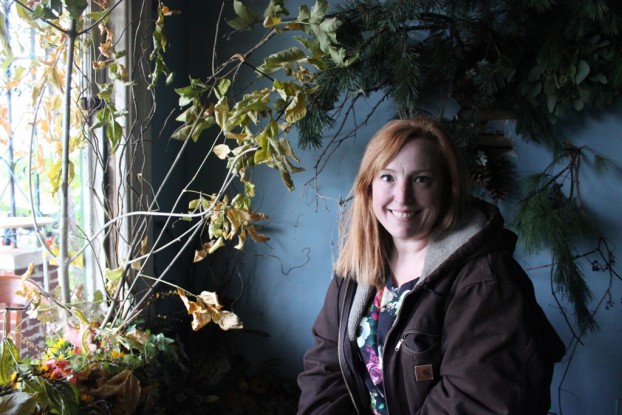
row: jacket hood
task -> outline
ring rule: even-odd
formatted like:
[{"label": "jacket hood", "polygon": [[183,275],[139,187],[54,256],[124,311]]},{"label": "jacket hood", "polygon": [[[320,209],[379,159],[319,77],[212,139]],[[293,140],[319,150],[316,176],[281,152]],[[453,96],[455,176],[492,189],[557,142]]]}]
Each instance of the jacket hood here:
[{"label": "jacket hood", "polygon": [[515,234],[504,227],[504,219],[496,206],[476,198],[472,205],[458,225],[450,230],[433,234],[428,244],[424,265],[418,284],[424,284],[430,282],[437,275],[442,274],[443,270],[474,257],[493,251],[505,251],[511,256],[515,249],[517,238]]}]

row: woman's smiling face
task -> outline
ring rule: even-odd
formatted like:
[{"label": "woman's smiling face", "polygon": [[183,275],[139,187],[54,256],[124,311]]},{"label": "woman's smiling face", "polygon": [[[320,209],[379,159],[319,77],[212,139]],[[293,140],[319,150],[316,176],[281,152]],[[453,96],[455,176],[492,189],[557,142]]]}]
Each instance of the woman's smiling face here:
[{"label": "woman's smiling face", "polygon": [[440,161],[442,156],[437,144],[429,139],[415,138],[406,143],[397,154],[374,178],[372,185],[372,207],[375,215],[379,222],[392,237],[395,243],[419,240],[426,241],[438,220],[442,210],[444,176]]}]

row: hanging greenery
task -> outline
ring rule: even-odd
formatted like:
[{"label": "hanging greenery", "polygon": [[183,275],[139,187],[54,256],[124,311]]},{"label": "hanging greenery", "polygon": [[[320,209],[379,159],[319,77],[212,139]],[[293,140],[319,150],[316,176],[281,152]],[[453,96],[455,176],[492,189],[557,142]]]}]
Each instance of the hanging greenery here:
[{"label": "hanging greenery", "polygon": [[[603,0],[588,1],[574,0],[564,2],[532,0],[511,1],[419,0],[346,0],[333,3],[334,15],[342,23],[336,37],[348,57],[357,58],[349,67],[329,63],[313,80],[314,94],[308,98],[307,115],[298,124],[302,147],[339,145],[347,137],[333,138],[327,145],[323,133],[330,127],[341,128],[336,122],[351,113],[354,103],[371,95],[393,102],[397,116],[404,117],[432,108],[460,105],[459,114],[447,122],[460,145],[464,146],[475,182],[483,187],[494,201],[505,198],[516,185],[513,170],[504,154],[511,148],[511,141],[502,136],[492,141],[486,137],[494,120],[514,120],[517,135],[547,146],[555,160],[575,160],[584,154],[568,151],[554,129],[558,122],[587,109],[601,109],[612,103],[622,93],[622,3]],[[521,204],[515,227],[531,251],[547,249],[552,253],[554,289],[572,303],[581,331],[595,329],[597,325],[589,312],[590,289],[575,261],[577,245],[587,235],[597,235],[580,200],[578,175],[569,177],[570,185],[559,190],[559,180],[548,180],[546,171],[526,189],[529,196]],[[374,106],[367,115],[357,114],[359,125],[366,123],[374,111]],[[559,191],[556,203],[550,203],[550,195]]]},{"label": "hanging greenery", "polygon": [[314,118],[330,120],[330,112],[344,94],[370,94],[381,90],[394,102],[398,115],[406,116],[418,111],[424,104],[443,98],[452,98],[468,109],[504,111],[517,120],[517,131],[527,137],[553,146],[558,145],[551,126],[565,116],[588,107],[602,108],[619,95],[622,85],[622,46],[619,34],[622,23],[622,4],[603,0],[587,2],[575,1],[560,3],[553,1],[450,1],[408,0],[398,1],[350,0],[335,4],[335,14],[342,23],[337,37],[346,50],[361,57],[354,65],[346,67],[330,65],[315,79],[318,92],[308,109],[318,114],[301,123],[303,145],[319,145],[325,123],[315,124]]}]

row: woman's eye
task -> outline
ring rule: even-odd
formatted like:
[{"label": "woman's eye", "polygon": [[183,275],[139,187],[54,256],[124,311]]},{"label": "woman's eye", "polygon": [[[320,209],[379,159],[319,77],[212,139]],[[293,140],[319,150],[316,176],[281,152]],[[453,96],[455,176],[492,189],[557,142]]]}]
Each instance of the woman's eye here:
[{"label": "woman's eye", "polygon": [[414,179],[415,182],[418,183],[427,183],[430,179],[429,177],[425,176],[416,176]]},{"label": "woman's eye", "polygon": [[385,182],[389,182],[393,181],[393,177],[390,175],[384,174],[380,176],[380,180],[384,181]]}]

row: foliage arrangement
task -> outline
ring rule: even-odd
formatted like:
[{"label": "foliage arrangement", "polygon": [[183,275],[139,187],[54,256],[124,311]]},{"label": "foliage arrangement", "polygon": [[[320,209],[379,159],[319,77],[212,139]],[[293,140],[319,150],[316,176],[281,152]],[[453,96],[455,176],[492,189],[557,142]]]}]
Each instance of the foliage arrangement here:
[{"label": "foliage arrangement", "polygon": [[[178,371],[183,360],[176,355],[172,340],[162,333],[152,334],[143,322],[144,312],[165,285],[171,287],[187,308],[193,331],[202,329],[213,322],[225,331],[243,326],[237,316],[219,303],[218,294],[205,291],[196,295],[165,280],[173,264],[157,275],[149,275],[148,264],[155,254],[171,248],[163,234],[151,235],[150,226],[154,217],[165,217],[167,225],[180,219],[191,222],[173,262],[188,248],[196,247],[195,261],[200,261],[237,237],[236,249],[243,249],[248,236],[259,242],[267,240],[254,226],[266,216],[253,210],[252,169],[263,164],[278,170],[287,188],[293,188],[291,174],[301,169],[286,134],[305,116],[310,80],[329,63],[341,66],[350,63],[336,41],[337,19],[326,16],[327,2],[319,0],[312,7],[302,6],[293,19],[281,0],[271,1],[262,21],[270,33],[245,53],[236,54],[221,64],[214,62],[212,75],[207,79],[192,79],[187,87],[179,88],[179,126],[172,138],[184,141],[179,156],[198,140],[212,140],[203,162],[214,156],[226,161],[226,174],[218,193],[208,195],[183,187],[171,212],[159,212],[156,199],[177,164],[172,165],[159,190],[141,180],[143,147],[154,112],[138,108],[136,97],[148,97],[155,106],[157,88],[163,78],[168,85],[174,76],[164,60],[169,46],[165,31],[165,19],[177,13],[158,0],[153,24],[116,27],[112,15],[124,2],[73,0],[18,1],[3,4],[3,14],[12,6],[33,31],[40,34],[47,59],[24,62],[16,58],[5,23],[1,25],[2,61],[7,71],[3,80],[6,90],[31,91],[33,112],[25,115],[30,129],[32,172],[45,173],[60,206],[58,242],[49,247],[41,234],[37,235],[58,269],[59,290],[48,292],[24,285],[21,294],[40,320],[52,328],[45,345],[33,345],[35,356],[23,355],[7,337],[0,351],[0,406],[5,413],[144,413],[154,407],[161,375],[152,372],[156,362],[170,362]],[[113,198],[105,196],[110,189],[91,189],[101,197],[104,222],[87,229],[70,226],[70,204],[76,172],[75,153],[87,147],[96,154],[95,161],[104,172],[112,164],[130,166],[121,175]],[[270,56],[256,71],[267,81],[264,87],[255,89],[233,88],[239,68],[249,65],[247,58],[274,36],[298,31],[300,46]],[[101,289],[91,293],[72,280],[86,252],[96,259]],[[238,17],[227,22],[236,31],[247,29],[259,17],[239,1],[232,2]],[[138,48],[124,51],[118,34],[128,30],[148,30],[134,35]],[[10,120],[3,118],[2,125],[8,137],[15,132]],[[138,195],[131,210],[122,203],[131,195]],[[179,206],[187,194],[196,195],[188,206]],[[286,79],[276,80],[269,75],[282,70]],[[119,90],[132,98],[125,102],[119,101]],[[232,182],[242,183],[242,192],[233,191]],[[131,113],[147,114],[143,119],[127,117]],[[150,6],[141,5],[141,13],[149,16]],[[2,24],[8,16],[0,14]],[[148,38],[152,45],[141,43]]]},{"label": "foliage arrangement", "polygon": [[[313,80],[314,94],[308,98],[307,115],[298,125],[303,146],[324,146],[326,155],[356,133],[357,127],[344,132],[344,119],[352,118],[356,126],[366,124],[380,103],[389,99],[400,118],[425,111],[444,119],[468,157],[475,183],[483,187],[486,196],[496,202],[516,194],[517,181],[507,154],[512,148],[511,140],[494,123],[500,120],[513,120],[518,136],[546,146],[555,161],[549,170],[528,182],[515,225],[521,239],[533,251],[550,250],[552,257],[552,278],[555,290],[572,304],[580,333],[596,329],[597,325],[589,309],[591,297],[589,285],[576,262],[583,242],[596,239],[598,234],[582,201],[579,185],[579,159],[602,170],[609,161],[592,151],[564,144],[564,138],[558,136],[557,124],[581,111],[605,108],[622,94],[622,6],[605,0],[560,2],[550,1],[410,1],[345,0],[334,3],[334,15],[342,22],[336,36],[348,56],[359,56],[350,66],[327,65]],[[355,103],[372,98],[374,103],[366,114],[354,113]],[[552,172],[566,160],[573,171],[567,175]],[[322,139],[327,128],[334,128],[338,131],[328,143]],[[553,193],[559,195],[553,203],[541,203]],[[319,170],[325,162],[319,161],[315,167]]]},{"label": "foliage arrangement", "polygon": [[33,359],[20,356],[20,352],[9,338],[4,339],[0,347],[0,410],[6,414],[86,414],[115,413],[119,414],[148,413],[157,402],[159,378],[147,372],[162,366],[163,362],[175,355],[170,346],[173,341],[160,334],[156,335],[133,328],[122,335],[109,334],[105,338],[100,332],[95,343],[89,343],[90,348],[82,348],[82,342],[71,343],[66,337],[47,336],[47,346],[39,357]]}]

